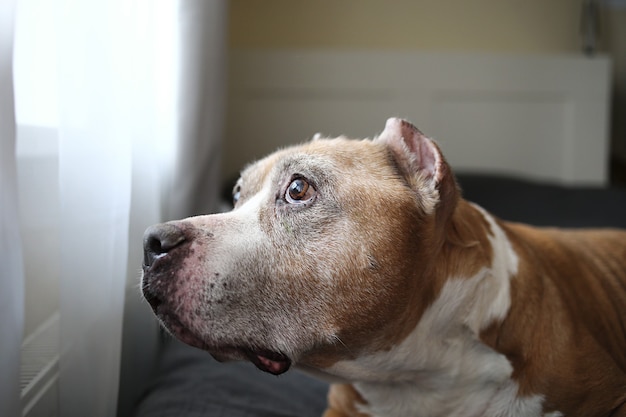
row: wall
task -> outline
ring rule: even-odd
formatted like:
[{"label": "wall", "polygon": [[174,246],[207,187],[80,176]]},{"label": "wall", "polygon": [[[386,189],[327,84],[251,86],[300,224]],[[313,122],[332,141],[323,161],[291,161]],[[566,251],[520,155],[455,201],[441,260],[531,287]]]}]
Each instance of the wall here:
[{"label": "wall", "polygon": [[[366,50],[387,51],[391,50],[510,54],[515,55],[581,55],[581,19],[583,0],[477,0],[473,1],[453,0],[318,0],[313,2],[300,0],[231,0],[229,37],[231,50],[322,50],[351,51]],[[626,78],[626,45],[623,33],[626,28],[626,0],[596,0],[601,9],[598,47],[599,51],[608,55],[612,62],[612,80],[610,146],[612,159],[622,160],[626,168],[626,126],[621,115],[626,114],[626,95],[624,85]],[[229,159],[229,146],[226,146],[226,160]]]},{"label": "wall", "polygon": [[378,0],[231,0],[230,43],[231,48],[323,48],[410,49],[458,51],[482,51],[516,53],[575,53],[579,51],[580,0],[409,0],[382,1]]}]

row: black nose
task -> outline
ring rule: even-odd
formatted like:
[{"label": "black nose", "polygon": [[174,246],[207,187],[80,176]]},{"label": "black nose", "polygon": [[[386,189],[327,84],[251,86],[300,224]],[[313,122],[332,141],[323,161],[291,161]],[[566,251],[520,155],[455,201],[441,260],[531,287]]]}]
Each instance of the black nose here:
[{"label": "black nose", "polygon": [[144,265],[149,267],[154,263],[156,259],[165,255],[170,251],[181,244],[185,241],[185,236],[182,230],[176,225],[166,223],[152,226],[145,231],[143,240],[144,254]]}]

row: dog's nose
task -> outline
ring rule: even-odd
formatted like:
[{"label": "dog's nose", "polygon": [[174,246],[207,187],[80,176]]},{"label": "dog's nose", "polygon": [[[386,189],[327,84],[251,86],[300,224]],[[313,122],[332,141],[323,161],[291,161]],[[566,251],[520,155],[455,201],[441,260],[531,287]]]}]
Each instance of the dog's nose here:
[{"label": "dog's nose", "polygon": [[182,230],[175,225],[166,223],[149,227],[145,232],[143,240],[144,254],[144,265],[148,267],[152,265],[155,261],[157,259],[165,255],[170,251],[181,244],[185,241],[185,236]]}]

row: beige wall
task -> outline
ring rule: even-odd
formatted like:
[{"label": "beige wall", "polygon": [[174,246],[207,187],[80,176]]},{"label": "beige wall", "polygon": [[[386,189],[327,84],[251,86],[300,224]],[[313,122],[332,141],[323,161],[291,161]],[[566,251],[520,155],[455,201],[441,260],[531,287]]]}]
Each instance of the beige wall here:
[{"label": "beige wall", "polygon": [[230,46],[234,48],[320,48],[415,49],[457,51],[486,51],[520,53],[574,53],[580,51],[579,28],[581,0],[314,0],[231,0]]},{"label": "beige wall", "polygon": [[[581,54],[580,21],[583,0],[259,0],[230,0],[229,44],[232,49],[337,49],[354,50],[362,49],[485,52],[520,54]],[[599,51],[608,55],[612,60],[613,91],[612,104],[612,154],[626,163],[626,123],[621,116],[626,110],[626,47],[623,34],[626,24],[626,0],[601,3]]]}]

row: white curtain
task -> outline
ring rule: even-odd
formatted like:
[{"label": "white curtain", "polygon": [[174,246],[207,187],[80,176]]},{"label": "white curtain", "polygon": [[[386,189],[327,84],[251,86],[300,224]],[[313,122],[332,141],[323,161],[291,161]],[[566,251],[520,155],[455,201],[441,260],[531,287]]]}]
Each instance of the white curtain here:
[{"label": "white curtain", "polygon": [[[146,328],[122,329],[147,322],[124,319],[124,313],[150,316],[146,305],[141,303],[137,286],[141,264],[141,233],[148,225],[170,218],[215,209],[219,182],[217,176],[223,112],[226,0],[160,0],[18,0],[19,32],[16,47],[21,48],[16,70],[17,123],[53,128],[58,139],[59,240],[50,250],[60,255],[59,287],[60,337],[59,414],[65,416],[116,416],[120,375],[147,374],[144,369],[129,369],[140,363],[133,360],[137,352],[156,351],[141,344],[156,342],[156,337],[132,338]],[[21,341],[20,268],[19,244],[14,253],[4,251],[4,245],[17,241],[18,236],[5,236],[5,225],[15,225],[17,216],[4,196],[15,182],[15,155],[10,128],[5,131],[3,119],[2,147],[2,253],[11,255],[14,264],[3,264],[0,292],[2,314],[9,305],[18,311],[10,338],[0,337],[0,358],[11,350],[2,343],[6,340]],[[37,35],[50,42],[45,63],[27,50]],[[3,386],[16,387],[15,367],[7,374],[2,365]],[[120,373],[122,347],[132,352]],[[44,87],[34,88],[42,80],[35,75],[46,71]],[[200,186],[206,199],[198,201],[193,197]],[[10,304],[3,303],[9,288],[13,290]],[[134,381],[134,389],[141,390],[142,381]],[[40,109],[36,109],[43,102],[54,108]],[[5,268],[10,268],[10,280],[5,280]],[[41,89],[49,92],[52,98],[43,96]],[[154,321],[146,325],[156,332]],[[10,181],[5,185],[5,170]],[[26,263],[39,261],[25,258]],[[0,395],[0,408],[5,403]]]},{"label": "white curtain", "polygon": [[20,348],[22,337],[23,313],[23,268],[21,250],[21,241],[18,228],[16,166],[15,159],[15,137],[16,131],[13,92],[12,63],[14,10],[15,4],[12,0],[0,1],[0,319],[0,416],[18,416],[20,404],[18,380],[19,376]]}]

